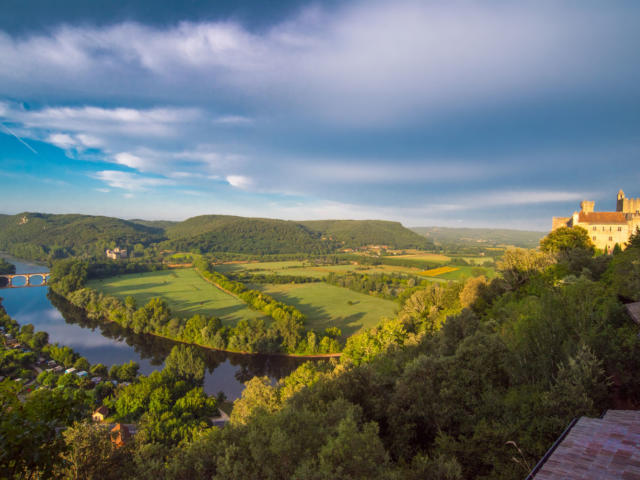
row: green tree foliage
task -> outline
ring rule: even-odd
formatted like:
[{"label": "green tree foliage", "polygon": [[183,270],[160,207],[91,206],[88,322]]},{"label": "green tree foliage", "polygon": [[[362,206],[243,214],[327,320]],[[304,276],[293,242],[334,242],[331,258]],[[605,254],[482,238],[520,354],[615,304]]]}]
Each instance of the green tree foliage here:
[{"label": "green tree foliage", "polygon": [[23,400],[18,397],[19,386],[14,382],[7,380],[0,383],[0,470],[5,478],[52,478],[59,462],[59,455],[65,448],[56,431],[56,427],[67,425],[86,414],[84,399],[81,395],[68,395],[62,391],[39,390],[27,395]]},{"label": "green tree foliage", "polygon": [[105,251],[112,243],[122,247],[132,246],[137,243],[145,245],[165,239],[162,229],[146,226],[115,218],[71,214],[67,215],[58,215],[35,213],[22,213],[11,216],[0,216],[0,250],[9,252],[18,257],[44,261],[85,254],[100,258],[105,256]]},{"label": "green tree foliage", "polygon": [[268,377],[255,377],[245,384],[245,388],[242,393],[242,397],[234,402],[234,406],[231,418],[231,423],[241,425],[247,423],[253,415],[264,413],[270,413],[278,410],[279,402],[277,391],[272,385]]},{"label": "green tree foliage", "polygon": [[540,252],[533,250],[528,250],[517,248],[508,248],[505,252],[502,258],[497,264],[497,268],[506,282],[507,286],[511,289],[516,289],[529,281],[534,276],[539,275],[548,267],[554,263],[552,256],[544,252]]},{"label": "green tree foliage", "polygon": [[417,277],[411,277],[400,274],[367,274],[357,273],[337,274],[332,272],[324,279],[327,283],[351,289],[358,292],[389,299],[395,299],[402,295],[409,290],[416,289],[416,285],[425,284],[428,282]]},{"label": "green tree foliage", "polygon": [[16,267],[5,259],[1,257],[0,258],[0,274],[15,274],[16,272]]},{"label": "green tree foliage", "polygon": [[177,378],[201,385],[204,379],[205,373],[205,365],[202,353],[196,348],[184,345],[178,345],[173,347],[169,355],[165,360],[165,369]]},{"label": "green tree foliage", "polygon": [[561,227],[551,232],[540,241],[540,247],[543,252],[555,254],[577,249],[585,250],[593,253],[595,250],[595,246],[592,241],[587,230],[579,226],[573,227]]},{"label": "green tree foliage", "polygon": [[67,448],[62,455],[64,472],[64,478],[94,480],[126,478],[128,472],[130,459],[129,445],[119,448],[111,441],[109,430],[102,425],[83,422],[79,422],[64,431],[63,436]]}]

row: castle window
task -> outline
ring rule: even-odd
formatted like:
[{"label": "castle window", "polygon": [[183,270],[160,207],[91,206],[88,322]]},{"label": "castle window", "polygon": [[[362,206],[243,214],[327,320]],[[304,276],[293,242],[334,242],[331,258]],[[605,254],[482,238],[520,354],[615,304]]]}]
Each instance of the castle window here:
[{"label": "castle window", "polygon": [[609,240],[610,241],[614,240],[613,239],[610,235]]},{"label": "castle window", "polygon": [[596,225],[595,227],[594,225],[592,228],[593,231],[596,231],[597,229]]},{"label": "castle window", "polygon": [[622,231],[622,227],[618,227],[618,231],[621,232]]},{"label": "castle window", "polygon": [[594,236],[591,238],[595,241],[596,240],[596,236]]}]

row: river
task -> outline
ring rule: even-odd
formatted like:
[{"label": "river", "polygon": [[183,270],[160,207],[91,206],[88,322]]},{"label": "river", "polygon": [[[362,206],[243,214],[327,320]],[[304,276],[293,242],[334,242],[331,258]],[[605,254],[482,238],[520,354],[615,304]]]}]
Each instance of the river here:
[{"label": "river", "polygon": [[[91,321],[67,302],[48,293],[48,287],[0,288],[3,305],[8,314],[22,325],[29,323],[34,325],[35,329],[48,332],[50,342],[69,346],[87,359],[91,364],[102,363],[108,367],[134,360],[140,365],[140,372],[146,374],[162,369],[164,360],[176,342],[148,335],[138,335],[115,324]],[[274,382],[290,373],[306,360],[287,357],[263,355],[244,355],[200,349],[204,354],[207,370],[204,382],[204,389],[210,396],[222,391],[230,401],[238,398],[244,388],[244,383],[254,376],[267,376]],[[47,272],[47,267],[4,255],[7,260],[15,265],[18,273]]]}]

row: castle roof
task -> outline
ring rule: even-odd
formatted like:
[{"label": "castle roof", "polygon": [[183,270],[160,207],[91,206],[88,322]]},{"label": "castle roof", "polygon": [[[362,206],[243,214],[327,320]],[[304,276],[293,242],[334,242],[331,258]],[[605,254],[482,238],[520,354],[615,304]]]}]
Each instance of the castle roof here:
[{"label": "castle roof", "polygon": [[579,216],[578,219],[579,223],[588,223],[603,224],[607,223],[616,224],[626,224],[627,222],[626,215],[622,212],[579,212]]}]

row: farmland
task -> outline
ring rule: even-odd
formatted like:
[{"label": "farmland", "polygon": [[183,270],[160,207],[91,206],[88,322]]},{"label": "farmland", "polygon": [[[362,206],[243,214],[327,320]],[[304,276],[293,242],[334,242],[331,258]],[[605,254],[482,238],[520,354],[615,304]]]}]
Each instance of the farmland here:
[{"label": "farmland", "polygon": [[283,302],[296,307],[307,317],[306,328],[321,331],[328,327],[335,326],[341,329],[344,337],[349,336],[363,328],[369,328],[377,325],[382,317],[391,317],[396,313],[397,303],[324,283],[306,283],[308,284],[256,285],[250,286],[264,292]]},{"label": "farmland", "polygon": [[[285,275],[316,278],[321,279],[325,277],[330,273],[345,274],[354,272],[364,274],[398,274],[421,277],[435,282],[442,281],[458,280],[476,275],[477,270],[470,266],[447,266],[444,262],[435,273],[425,274],[425,270],[420,268],[388,265],[358,265],[354,264],[338,265],[314,265],[308,262],[296,261],[282,261],[280,262],[261,262],[220,264],[215,266],[216,270],[225,275],[243,274],[264,274]],[[407,259],[425,260],[434,261],[433,257],[423,257],[419,255],[405,255],[400,258]],[[495,275],[493,267],[483,267],[485,274],[491,278]],[[480,257],[465,257],[466,262],[473,264],[475,260],[488,260]]]},{"label": "farmland", "polygon": [[123,299],[128,296],[134,297],[138,305],[143,305],[154,297],[161,297],[167,301],[172,311],[178,316],[189,317],[197,313],[209,316],[215,316],[220,318],[224,324],[232,325],[242,319],[249,319],[264,316],[259,312],[252,310],[242,301],[222,291],[206,281],[193,269],[176,269],[137,274],[127,274],[89,282],[89,287],[110,295]]}]

